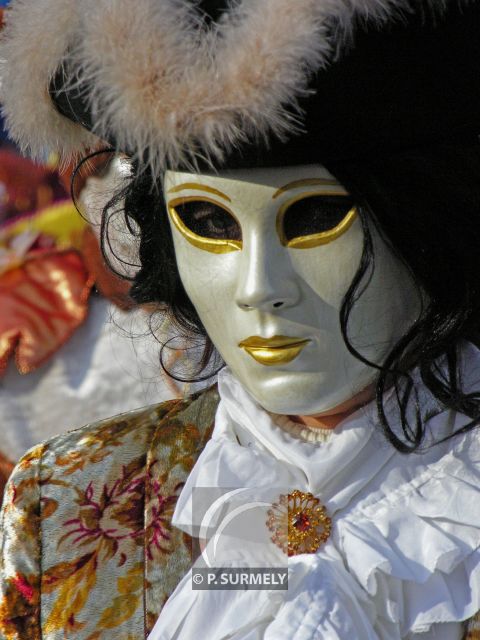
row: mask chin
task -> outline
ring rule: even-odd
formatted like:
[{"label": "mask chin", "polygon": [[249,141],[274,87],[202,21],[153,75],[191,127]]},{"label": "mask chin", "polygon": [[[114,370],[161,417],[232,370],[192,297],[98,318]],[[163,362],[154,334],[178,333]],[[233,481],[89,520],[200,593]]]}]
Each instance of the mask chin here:
[{"label": "mask chin", "polygon": [[[376,370],[357,361],[357,363],[351,363],[348,373],[341,381],[325,374],[312,374],[303,372],[278,374],[270,384],[245,379],[241,373],[233,372],[246,388],[259,405],[271,413],[286,415],[317,416],[333,414],[343,410],[355,398],[361,394],[367,400],[374,395],[374,385],[377,375]],[[366,389],[372,389],[367,399]]]}]

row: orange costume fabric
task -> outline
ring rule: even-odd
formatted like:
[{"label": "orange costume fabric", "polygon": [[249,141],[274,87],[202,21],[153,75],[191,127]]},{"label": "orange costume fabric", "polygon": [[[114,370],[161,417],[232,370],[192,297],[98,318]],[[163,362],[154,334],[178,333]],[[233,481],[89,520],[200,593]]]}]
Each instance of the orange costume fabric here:
[{"label": "orange costume fabric", "polygon": [[106,268],[94,233],[78,213],[73,203],[69,201],[58,203],[0,227],[0,306],[2,310],[0,317],[0,376],[4,373],[10,359],[14,354],[19,373],[26,374],[35,370],[51,358],[82,324],[87,316],[89,296],[94,283],[99,291],[123,309],[129,309],[132,305],[127,293],[131,284],[122,281]]},{"label": "orange costume fabric", "polygon": [[0,374],[4,371],[11,355],[16,351],[16,362],[18,370],[22,373],[28,373],[44,363],[72,334],[84,320],[88,309],[87,302],[93,282],[79,253],[72,251],[54,252],[27,259],[22,266],[8,271],[0,277],[0,299],[2,303],[2,315],[0,319]]}]

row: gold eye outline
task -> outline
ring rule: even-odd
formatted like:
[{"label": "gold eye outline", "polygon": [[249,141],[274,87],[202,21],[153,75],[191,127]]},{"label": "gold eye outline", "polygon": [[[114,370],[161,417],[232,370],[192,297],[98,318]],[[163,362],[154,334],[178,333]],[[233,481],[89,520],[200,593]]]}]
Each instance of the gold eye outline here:
[{"label": "gold eye outline", "polygon": [[290,199],[281,206],[278,212],[276,222],[276,227],[277,233],[283,246],[295,249],[308,249],[327,244],[335,240],[345,233],[353,224],[359,215],[355,206],[350,209],[338,225],[329,230],[304,236],[299,236],[290,240],[286,238],[283,227],[283,223],[285,215],[289,208],[294,204],[302,200],[317,196],[349,196],[348,192],[344,191],[331,191],[321,191],[309,192],[300,194]]},{"label": "gold eye outline", "polygon": [[242,241],[225,239],[219,239],[209,238],[196,234],[185,225],[175,208],[176,206],[190,202],[207,202],[219,207],[228,213],[239,224],[238,220],[231,210],[223,205],[212,199],[202,196],[187,196],[177,198],[169,202],[167,207],[169,215],[174,225],[182,236],[192,245],[200,249],[216,254],[224,254],[236,251],[242,250],[243,246]]}]

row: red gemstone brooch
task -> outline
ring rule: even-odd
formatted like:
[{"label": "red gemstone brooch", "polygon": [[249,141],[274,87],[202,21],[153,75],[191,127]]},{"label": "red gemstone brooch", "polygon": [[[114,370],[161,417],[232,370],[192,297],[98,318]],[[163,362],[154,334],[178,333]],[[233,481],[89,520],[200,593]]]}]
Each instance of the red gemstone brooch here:
[{"label": "red gemstone brooch", "polygon": [[327,513],[326,509],[313,494],[295,490],[291,493],[280,495],[278,502],[274,503],[267,513],[268,517],[266,523],[269,530],[273,533],[271,540],[289,556],[311,553],[315,553],[329,538],[331,531],[331,520]]}]

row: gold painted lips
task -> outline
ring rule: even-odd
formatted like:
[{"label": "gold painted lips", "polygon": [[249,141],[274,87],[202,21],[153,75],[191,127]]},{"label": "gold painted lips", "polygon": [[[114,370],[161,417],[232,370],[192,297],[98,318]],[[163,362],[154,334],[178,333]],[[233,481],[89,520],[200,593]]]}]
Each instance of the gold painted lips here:
[{"label": "gold painted lips", "polygon": [[311,340],[285,336],[277,336],[267,339],[257,336],[252,336],[239,343],[239,347],[243,348],[251,357],[259,363],[266,366],[272,366],[282,364],[286,364],[294,360]]}]

